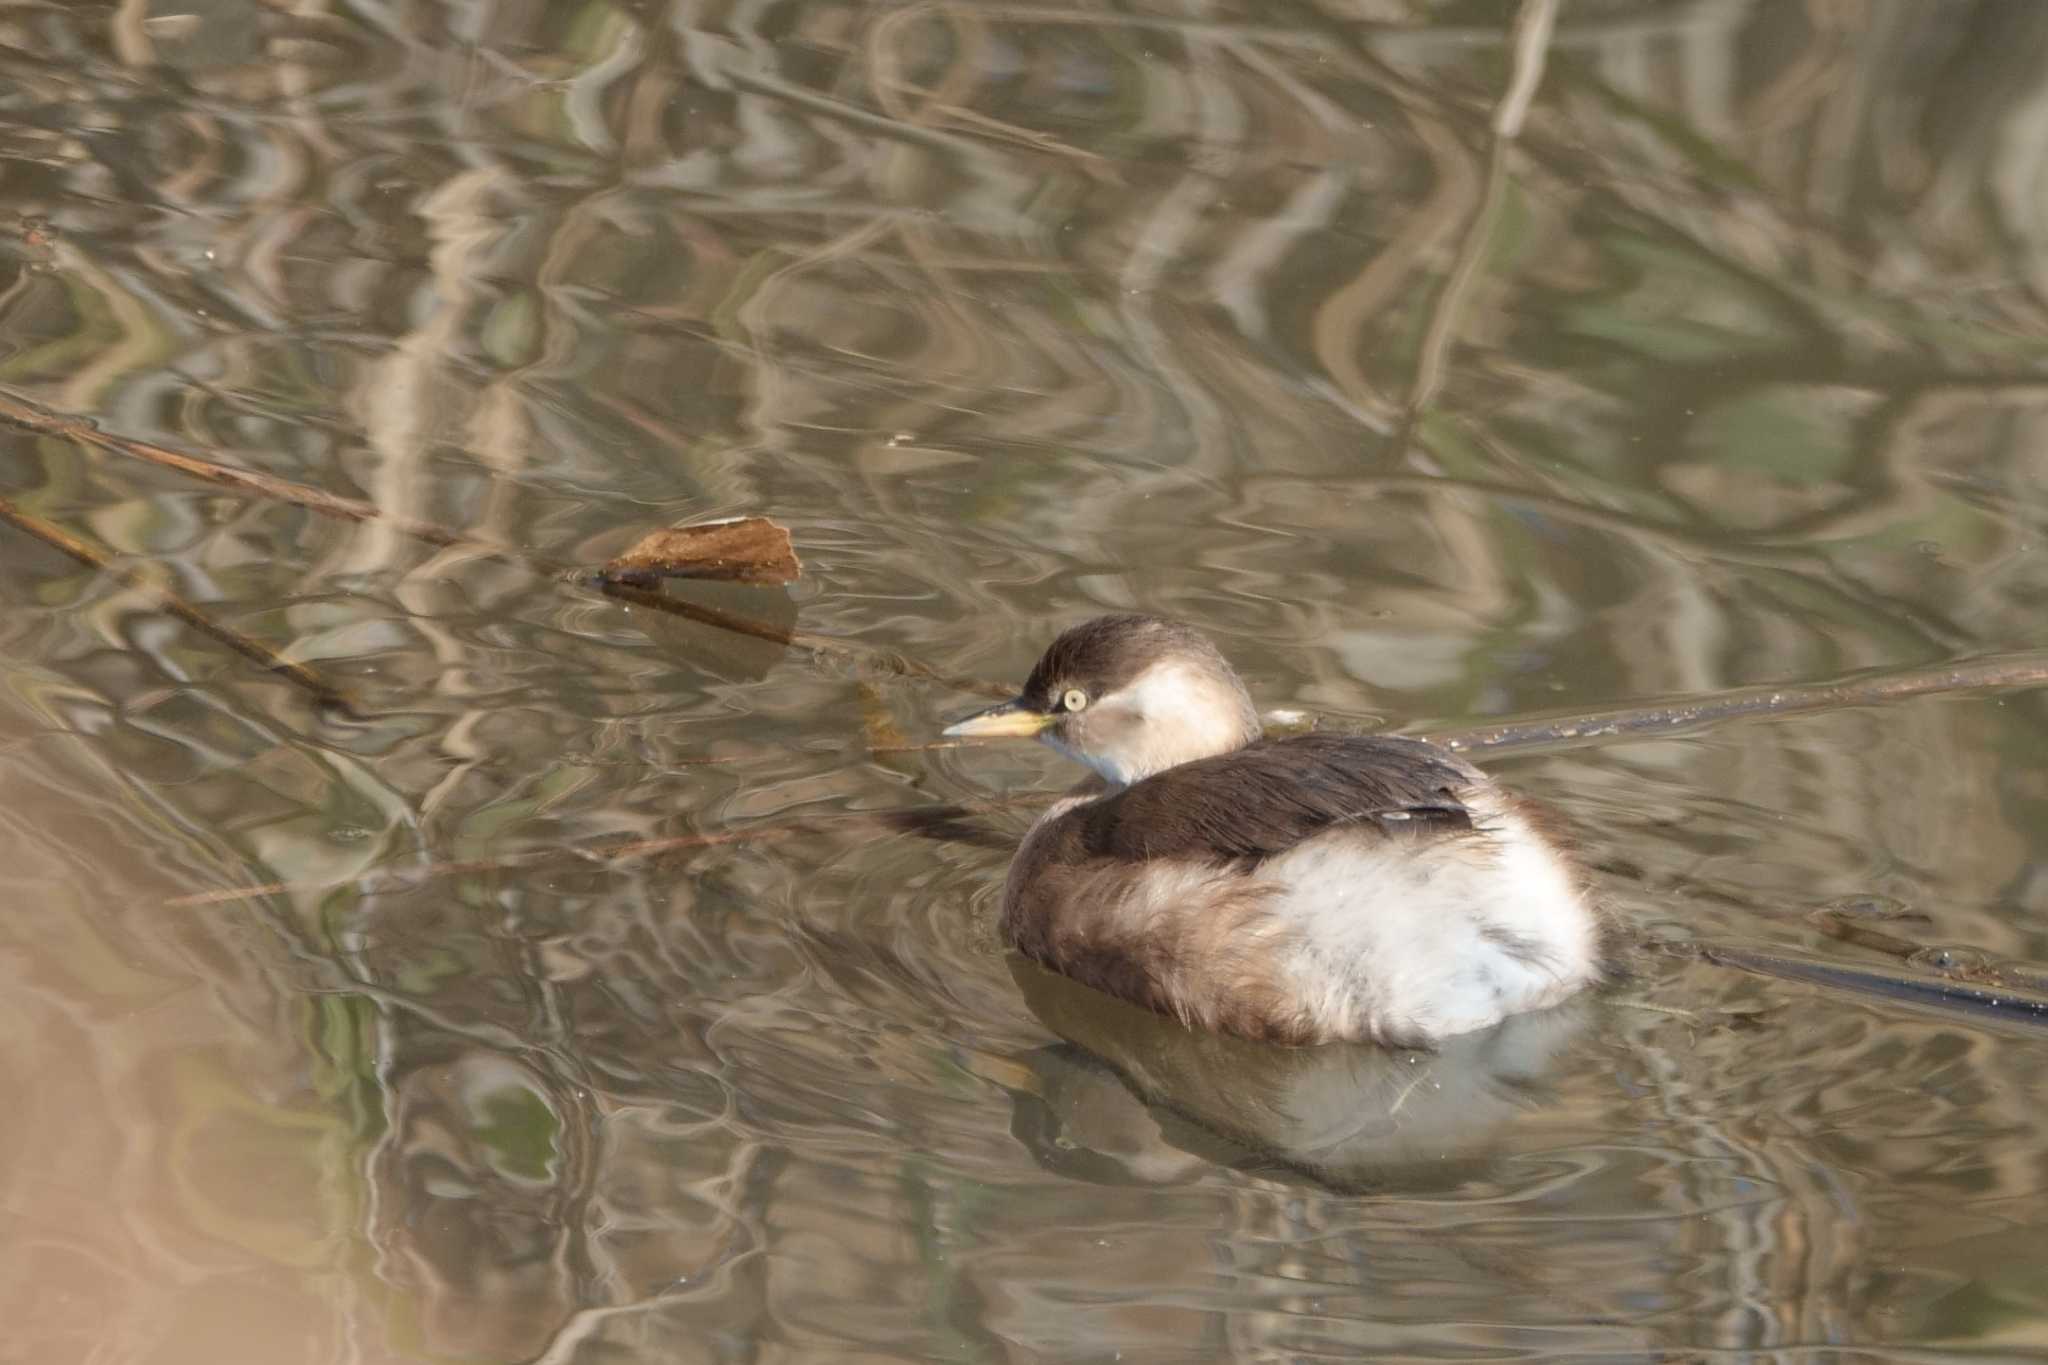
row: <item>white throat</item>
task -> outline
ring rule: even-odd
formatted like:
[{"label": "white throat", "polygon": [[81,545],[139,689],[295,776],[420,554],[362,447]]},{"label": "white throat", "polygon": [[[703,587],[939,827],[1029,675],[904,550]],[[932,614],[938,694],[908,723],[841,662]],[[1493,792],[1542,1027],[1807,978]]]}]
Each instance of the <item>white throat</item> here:
[{"label": "white throat", "polygon": [[1064,756],[1084,765],[1095,772],[1113,787],[1125,787],[1150,774],[1128,765],[1121,754],[1101,753],[1085,753],[1070,746],[1048,732],[1043,738],[1043,742]]}]

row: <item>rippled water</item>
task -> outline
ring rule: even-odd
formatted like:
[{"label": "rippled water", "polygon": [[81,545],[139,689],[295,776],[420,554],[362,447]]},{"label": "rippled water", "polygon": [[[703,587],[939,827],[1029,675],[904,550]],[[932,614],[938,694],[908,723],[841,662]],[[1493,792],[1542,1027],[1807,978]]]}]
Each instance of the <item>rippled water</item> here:
[{"label": "rippled water", "polygon": [[[375,505],[355,522],[48,433],[0,427],[0,496],[113,559],[97,569],[0,525],[0,786],[8,913],[0,922],[1,1304],[10,1360],[536,1360],[2048,1359],[2048,1035],[2021,1016],[1866,988],[2048,962],[2048,720],[2040,691],[1987,689],[1521,750],[1488,763],[1559,810],[1638,939],[1714,944],[1721,957],[1644,951],[1613,991],[1426,1055],[1345,1048],[1287,1053],[1191,1035],[1005,960],[990,925],[1008,842],[1067,774],[1040,751],[918,747],[977,697],[946,680],[1016,680],[1055,629],[1106,607],[1171,611],[1212,631],[1267,705],[1414,731],[1920,668],[2040,644],[2048,587],[2048,7],[1977,0],[1571,0],[1546,33],[1544,6],[1385,0],[1138,0],[1138,4],[130,0],[0,6],[0,398]],[[578,576],[649,528],[742,512],[783,521],[807,564],[798,585],[669,590],[801,634],[790,649],[603,597]],[[338,711],[172,616],[136,574],[313,669],[355,701]],[[402,517],[463,530],[453,546],[408,535]],[[875,815],[970,807],[938,828]]]}]

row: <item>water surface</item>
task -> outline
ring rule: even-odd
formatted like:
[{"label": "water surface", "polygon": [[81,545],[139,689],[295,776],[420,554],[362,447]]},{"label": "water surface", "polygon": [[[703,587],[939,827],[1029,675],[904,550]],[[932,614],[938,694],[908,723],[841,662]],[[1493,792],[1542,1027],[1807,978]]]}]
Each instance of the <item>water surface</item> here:
[{"label": "water surface", "polygon": [[[1649,952],[1611,992],[1433,1054],[1274,1053],[1185,1034],[1006,961],[990,927],[1008,841],[1068,775],[1039,750],[916,748],[978,696],[941,680],[1016,680],[1056,629],[1109,608],[1173,612],[1212,632],[1267,706],[1410,730],[1913,669],[2041,645],[2048,527],[2048,10],[2031,4],[1573,0],[1543,33],[1539,8],[1410,0],[963,4],[131,0],[0,8],[0,395],[380,508],[353,522],[47,434],[0,432],[0,496],[113,558],[102,571],[0,526],[0,826],[10,912],[0,924],[2,1312],[12,1350],[32,1361],[1750,1360],[2048,1359],[2048,1050],[2025,1022]],[[1557,809],[1633,932],[1924,980],[1938,967],[1824,933],[1819,907],[1975,963],[2048,964],[2048,719],[2040,692],[1999,689],[1532,749],[1488,762]],[[653,527],[744,512],[786,523],[807,563],[797,586],[688,591],[840,647],[786,649],[610,599],[573,577]],[[348,691],[343,713],[166,614],[133,569]],[[945,838],[874,818],[950,805],[982,811]],[[518,553],[424,543],[392,519],[431,521]],[[696,835],[659,857],[587,851]]]}]

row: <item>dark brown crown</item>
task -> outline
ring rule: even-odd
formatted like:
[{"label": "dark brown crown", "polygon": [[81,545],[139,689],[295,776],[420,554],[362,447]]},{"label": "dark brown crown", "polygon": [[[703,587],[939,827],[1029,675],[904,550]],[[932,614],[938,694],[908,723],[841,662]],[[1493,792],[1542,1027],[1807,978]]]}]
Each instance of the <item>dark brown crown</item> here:
[{"label": "dark brown crown", "polygon": [[1098,617],[1070,628],[1052,642],[1033,669],[1022,691],[1028,704],[1050,710],[1061,691],[1077,686],[1094,698],[1122,689],[1153,665],[1169,658],[1179,658],[1216,672],[1236,684],[1237,678],[1229,663],[1205,636],[1183,623],[1151,615],[1123,614]]}]

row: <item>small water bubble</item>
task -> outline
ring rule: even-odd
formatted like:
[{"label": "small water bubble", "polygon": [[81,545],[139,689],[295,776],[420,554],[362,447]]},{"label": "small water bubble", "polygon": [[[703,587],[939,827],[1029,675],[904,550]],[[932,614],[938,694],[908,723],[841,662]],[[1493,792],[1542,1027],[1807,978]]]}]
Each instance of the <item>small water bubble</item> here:
[{"label": "small water bubble", "polygon": [[1937,946],[1912,954],[1907,960],[1911,966],[1944,974],[1965,974],[1979,972],[1990,965],[1985,955],[1973,949],[1957,947]]},{"label": "small water bubble", "polygon": [[353,825],[336,827],[329,836],[336,842],[348,843],[361,842],[375,837],[376,831],[363,826]]}]

